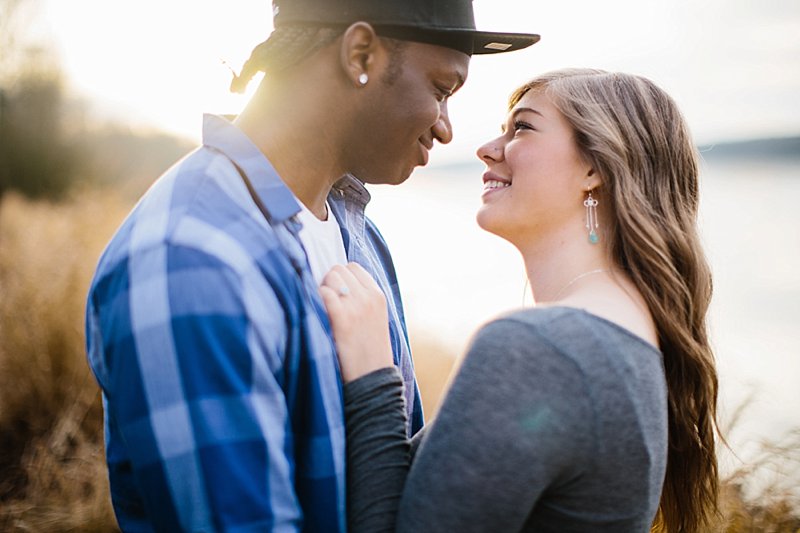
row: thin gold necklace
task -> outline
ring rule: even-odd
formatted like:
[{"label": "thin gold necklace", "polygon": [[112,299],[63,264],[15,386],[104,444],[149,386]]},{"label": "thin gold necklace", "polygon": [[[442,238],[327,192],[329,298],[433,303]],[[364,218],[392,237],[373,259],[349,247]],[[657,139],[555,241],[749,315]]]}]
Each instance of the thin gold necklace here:
[{"label": "thin gold necklace", "polygon": [[600,273],[609,273],[612,271],[608,269],[597,269],[591,271],[585,272],[577,276],[570,281],[560,289],[552,299],[552,301],[556,301],[561,294],[569,287],[576,282],[581,279],[588,276]]},{"label": "thin gold necklace", "polygon": [[523,289],[522,298],[522,307],[526,307],[526,298],[528,291],[529,281],[527,275],[525,277],[525,281]]}]

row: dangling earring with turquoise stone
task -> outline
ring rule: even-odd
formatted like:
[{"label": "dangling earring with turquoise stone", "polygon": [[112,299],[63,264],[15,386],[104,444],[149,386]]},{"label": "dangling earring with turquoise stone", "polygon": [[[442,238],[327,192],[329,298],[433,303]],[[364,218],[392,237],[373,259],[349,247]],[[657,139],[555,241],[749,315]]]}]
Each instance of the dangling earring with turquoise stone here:
[{"label": "dangling earring with turquoise stone", "polygon": [[588,198],[583,203],[586,209],[586,222],[585,226],[589,231],[588,239],[591,244],[597,244],[599,241],[599,237],[595,230],[599,227],[596,208],[598,204],[598,201],[592,197],[591,190],[587,190]]}]

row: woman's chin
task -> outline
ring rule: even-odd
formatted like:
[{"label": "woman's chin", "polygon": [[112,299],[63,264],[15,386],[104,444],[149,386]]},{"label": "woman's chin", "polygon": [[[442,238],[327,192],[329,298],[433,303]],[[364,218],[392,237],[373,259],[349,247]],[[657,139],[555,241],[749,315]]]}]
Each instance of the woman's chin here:
[{"label": "woman's chin", "polygon": [[492,210],[486,206],[482,206],[478,211],[476,215],[476,221],[479,227],[485,231],[492,234],[505,239],[502,229],[502,224],[500,224]]},{"label": "woman's chin", "polygon": [[491,219],[490,215],[487,214],[485,206],[481,206],[478,210],[476,214],[476,221],[478,226],[482,229],[486,231],[491,233],[490,227],[491,227],[490,221]]}]

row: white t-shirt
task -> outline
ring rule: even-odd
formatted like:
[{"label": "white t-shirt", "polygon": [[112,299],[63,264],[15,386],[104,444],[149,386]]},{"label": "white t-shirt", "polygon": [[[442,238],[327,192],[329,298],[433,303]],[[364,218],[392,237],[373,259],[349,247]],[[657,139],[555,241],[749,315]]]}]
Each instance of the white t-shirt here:
[{"label": "white t-shirt", "polygon": [[303,226],[300,232],[299,236],[306,251],[313,276],[318,285],[330,269],[337,264],[347,264],[346,254],[339,224],[331,210],[330,205],[326,202],[328,217],[325,221],[318,219],[303,203],[298,200],[302,210],[296,215]]}]

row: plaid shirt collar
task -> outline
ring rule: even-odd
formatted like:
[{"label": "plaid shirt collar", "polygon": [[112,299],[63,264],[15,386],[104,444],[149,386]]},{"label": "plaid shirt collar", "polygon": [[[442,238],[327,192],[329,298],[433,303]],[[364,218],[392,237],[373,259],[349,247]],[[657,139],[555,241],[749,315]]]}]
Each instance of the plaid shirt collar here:
[{"label": "plaid shirt collar", "polygon": [[295,196],[281,179],[269,160],[255,145],[248,136],[232,123],[217,115],[205,114],[203,121],[203,144],[224,154],[248,177],[265,208],[272,224],[281,223],[300,212],[301,208]]}]

